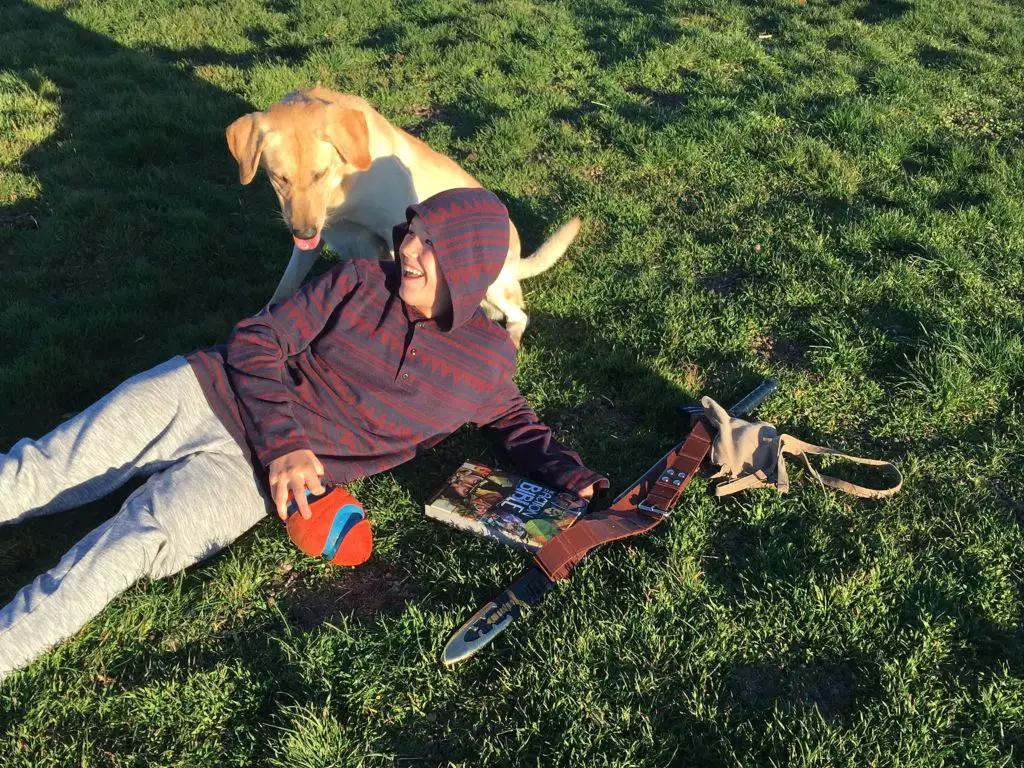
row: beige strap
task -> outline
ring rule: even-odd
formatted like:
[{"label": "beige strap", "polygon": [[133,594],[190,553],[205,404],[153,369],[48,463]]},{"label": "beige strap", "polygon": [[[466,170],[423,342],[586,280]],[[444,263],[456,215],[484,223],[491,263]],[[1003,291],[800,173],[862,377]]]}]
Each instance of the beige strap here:
[{"label": "beige strap", "polygon": [[745,490],[763,487],[770,484],[768,477],[761,469],[749,474],[730,482],[720,483],[714,486],[714,492],[716,496],[720,497],[733,494]]},{"label": "beige strap", "polygon": [[[811,444],[787,434],[781,435],[777,485],[781,494],[788,490],[788,475],[783,457],[787,455],[802,456],[809,472],[822,484],[860,498],[879,499],[891,496],[901,489],[904,480],[898,468],[890,462],[881,460],[858,457],[840,452],[836,450]],[[820,474],[810,463],[808,454],[835,456],[858,464],[880,467],[889,470],[894,477],[895,484],[883,489],[870,489],[835,477]]]}]

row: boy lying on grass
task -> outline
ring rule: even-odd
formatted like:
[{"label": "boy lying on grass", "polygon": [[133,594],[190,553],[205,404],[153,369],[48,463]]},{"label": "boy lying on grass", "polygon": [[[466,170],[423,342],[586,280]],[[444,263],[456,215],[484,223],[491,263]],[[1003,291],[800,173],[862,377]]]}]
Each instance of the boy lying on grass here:
[{"label": "boy lying on grass", "polygon": [[149,479],[127,498],[119,512],[76,544],[54,568],[25,587],[0,612],[0,679],[73,634],[122,591],[143,577],[166,577],[223,549],[274,509],[284,520],[289,493],[307,517],[306,489],[321,494],[324,484],[342,484],[400,465],[469,422],[483,426],[517,464],[555,486],[589,497],[608,481],[582,465],[578,455],[557,443],[514,385],[515,351],[507,333],[478,307],[502,267],[508,247],[509,214],[493,193],[478,188],[445,191],[407,210],[407,223],[394,227],[395,263],[347,261],[304,286],[298,294],[236,325],[227,344],[178,357],[134,377],[38,441],[23,439],[0,458],[0,524],[73,508],[100,498],[139,474]]}]

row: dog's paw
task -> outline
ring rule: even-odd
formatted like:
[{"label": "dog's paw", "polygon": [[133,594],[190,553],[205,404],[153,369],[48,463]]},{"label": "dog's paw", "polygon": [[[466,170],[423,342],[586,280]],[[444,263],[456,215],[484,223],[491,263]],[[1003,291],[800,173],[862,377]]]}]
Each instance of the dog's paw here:
[{"label": "dog's paw", "polygon": [[507,330],[514,347],[518,350],[521,348],[522,338],[525,331],[525,327],[509,326]]}]

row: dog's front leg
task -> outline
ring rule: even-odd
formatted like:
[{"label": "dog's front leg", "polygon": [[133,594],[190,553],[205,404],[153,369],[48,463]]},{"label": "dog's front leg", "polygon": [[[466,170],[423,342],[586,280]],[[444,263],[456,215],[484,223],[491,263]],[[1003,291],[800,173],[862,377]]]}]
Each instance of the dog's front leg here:
[{"label": "dog's front leg", "polygon": [[274,304],[294,294],[298,289],[321,253],[323,245],[322,243],[312,250],[304,250],[294,247],[289,263],[271,299],[267,304]]},{"label": "dog's front leg", "polygon": [[[325,228],[322,235],[323,241],[340,259],[350,259],[390,261],[394,258],[389,240],[366,226],[358,223],[343,220],[332,223],[329,229]],[[385,234],[390,236],[390,229]]]}]

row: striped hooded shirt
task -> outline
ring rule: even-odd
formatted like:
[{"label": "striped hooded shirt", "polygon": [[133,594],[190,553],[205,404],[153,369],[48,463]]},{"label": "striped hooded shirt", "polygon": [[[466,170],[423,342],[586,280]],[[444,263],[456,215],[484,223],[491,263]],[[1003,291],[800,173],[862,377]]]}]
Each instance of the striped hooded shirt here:
[{"label": "striped hooded shirt", "polygon": [[452,313],[433,319],[421,318],[399,298],[400,262],[346,261],[305,284],[295,295],[236,325],[226,345],[199,351],[187,356],[212,408],[252,458],[265,469],[275,459],[298,449],[310,449],[325,467],[325,482],[340,484],[396,467],[470,422],[482,427],[519,467],[554,486],[576,492],[594,483],[607,488],[606,479],[584,467],[577,454],[558,443],[526,402],[513,381],[516,365],[515,350],[506,331],[482,312],[479,303],[505,263],[509,236],[508,212],[494,194],[482,189],[449,190],[407,209],[406,222],[393,228],[396,254],[413,216],[420,218],[432,240],[438,266],[452,297]]}]

